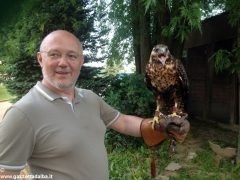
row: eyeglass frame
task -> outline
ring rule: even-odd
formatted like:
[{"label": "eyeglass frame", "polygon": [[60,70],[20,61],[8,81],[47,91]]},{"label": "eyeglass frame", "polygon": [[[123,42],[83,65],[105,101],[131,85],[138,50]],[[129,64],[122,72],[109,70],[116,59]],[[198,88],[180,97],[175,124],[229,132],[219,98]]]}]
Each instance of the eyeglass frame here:
[{"label": "eyeglass frame", "polygon": [[[46,53],[47,57],[52,61],[59,61],[63,56],[64,54],[65,59],[66,59],[71,62],[76,62],[80,60],[81,55],[78,53],[72,51],[67,53],[63,53],[58,50],[52,50],[48,51],[38,51],[41,53]],[[52,55],[48,53],[53,53]]]}]

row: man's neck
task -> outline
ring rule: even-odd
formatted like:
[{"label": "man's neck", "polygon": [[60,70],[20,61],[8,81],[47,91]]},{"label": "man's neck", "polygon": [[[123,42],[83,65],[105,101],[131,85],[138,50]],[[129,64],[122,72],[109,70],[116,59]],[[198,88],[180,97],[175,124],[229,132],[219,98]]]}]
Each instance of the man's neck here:
[{"label": "man's neck", "polygon": [[75,96],[75,88],[73,87],[66,89],[60,89],[43,80],[42,83],[42,84],[55,93],[62,97],[67,97],[70,101],[74,101],[73,100]]}]

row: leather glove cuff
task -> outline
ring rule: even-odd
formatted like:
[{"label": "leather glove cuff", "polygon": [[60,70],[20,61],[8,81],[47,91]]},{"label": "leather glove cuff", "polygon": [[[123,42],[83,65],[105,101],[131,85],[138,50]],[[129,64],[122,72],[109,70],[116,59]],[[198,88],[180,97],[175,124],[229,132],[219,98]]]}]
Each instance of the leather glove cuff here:
[{"label": "leather glove cuff", "polygon": [[165,132],[164,127],[160,127],[159,123],[158,126],[159,126],[157,131],[152,128],[152,124],[150,123],[150,119],[143,119],[141,123],[140,129],[142,137],[143,137],[145,144],[147,144],[149,146],[154,146],[160,143],[166,139],[167,139],[168,135]]}]

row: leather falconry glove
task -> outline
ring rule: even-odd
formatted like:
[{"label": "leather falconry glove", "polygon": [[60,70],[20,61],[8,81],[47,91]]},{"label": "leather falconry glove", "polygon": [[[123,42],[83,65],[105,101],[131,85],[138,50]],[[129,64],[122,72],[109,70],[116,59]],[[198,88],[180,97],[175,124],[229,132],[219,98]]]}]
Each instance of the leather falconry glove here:
[{"label": "leather falconry glove", "polygon": [[145,143],[146,144],[151,147],[160,143],[164,140],[168,138],[173,138],[177,141],[181,143],[184,141],[188,133],[190,128],[190,124],[187,119],[187,115],[180,117],[174,117],[176,116],[171,117],[164,115],[161,114],[159,117],[159,122],[155,123],[154,128],[153,130],[151,122],[152,119],[144,119],[141,124],[141,133]]}]

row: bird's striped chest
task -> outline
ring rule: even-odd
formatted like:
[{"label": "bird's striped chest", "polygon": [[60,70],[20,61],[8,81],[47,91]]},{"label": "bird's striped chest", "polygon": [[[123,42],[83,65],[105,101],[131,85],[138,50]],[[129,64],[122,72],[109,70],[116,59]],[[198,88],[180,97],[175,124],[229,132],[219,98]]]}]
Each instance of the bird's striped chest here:
[{"label": "bird's striped chest", "polygon": [[164,91],[168,89],[171,86],[173,86],[177,84],[178,79],[178,75],[176,65],[177,64],[172,61],[171,62],[164,64],[164,65],[160,63],[149,63],[146,68],[146,72],[148,76],[150,79],[152,86],[156,88],[160,91]]}]

